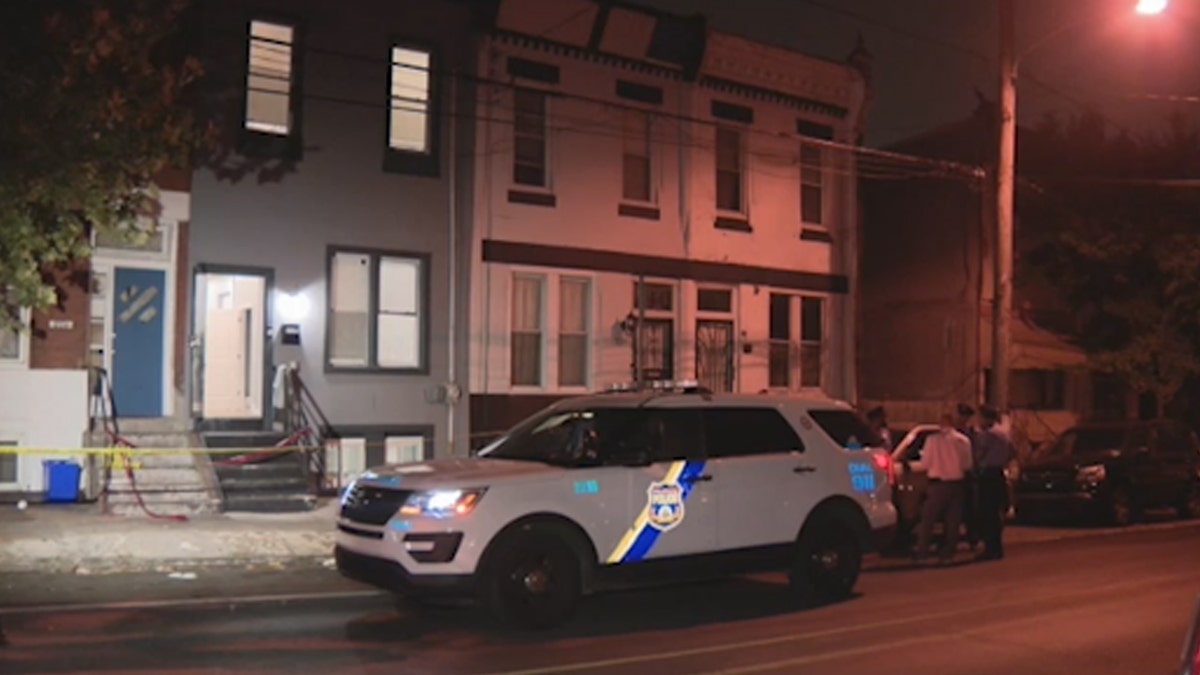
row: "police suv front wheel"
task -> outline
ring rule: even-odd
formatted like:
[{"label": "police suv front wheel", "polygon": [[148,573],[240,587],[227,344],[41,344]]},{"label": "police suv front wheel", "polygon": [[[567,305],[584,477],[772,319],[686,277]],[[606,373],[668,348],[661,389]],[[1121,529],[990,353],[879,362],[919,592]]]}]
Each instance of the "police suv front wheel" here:
[{"label": "police suv front wheel", "polygon": [[581,595],[581,569],[579,560],[569,546],[554,533],[536,529],[518,532],[500,542],[481,579],[483,599],[491,611],[505,624],[515,624],[527,628],[547,628],[564,622],[573,614]]},{"label": "police suv front wheel", "polygon": [[795,555],[789,577],[790,584],[794,597],[801,606],[810,607],[844,599],[851,595],[861,568],[862,553],[858,539],[852,527],[835,517],[826,516],[812,522],[804,528],[796,544]]}]

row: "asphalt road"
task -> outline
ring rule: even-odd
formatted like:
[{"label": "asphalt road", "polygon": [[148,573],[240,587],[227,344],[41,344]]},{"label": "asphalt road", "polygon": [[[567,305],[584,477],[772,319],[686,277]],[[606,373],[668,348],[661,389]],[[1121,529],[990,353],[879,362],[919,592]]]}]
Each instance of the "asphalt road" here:
[{"label": "asphalt road", "polygon": [[[773,575],[717,583],[607,595],[588,600],[570,626],[541,634],[501,629],[473,608],[397,612],[389,598],[335,578],[330,570],[227,570],[225,592],[246,597],[214,601],[199,590],[222,578],[221,570],[203,570],[193,583],[169,579],[159,587],[137,578],[82,578],[76,590],[132,584],[124,596],[140,599],[111,604],[102,592],[74,594],[73,601],[101,603],[88,607],[32,607],[30,600],[8,603],[1,618],[11,644],[0,649],[0,673],[152,672],[157,673],[623,673],[837,673],[1106,674],[1172,673],[1200,584],[1200,525],[1182,524],[1175,527],[1012,546],[1005,561],[916,568],[899,560],[878,560],[860,579],[856,598],[809,611],[794,611],[785,603],[781,578]],[[288,600],[248,597],[286,592],[298,594]]]}]

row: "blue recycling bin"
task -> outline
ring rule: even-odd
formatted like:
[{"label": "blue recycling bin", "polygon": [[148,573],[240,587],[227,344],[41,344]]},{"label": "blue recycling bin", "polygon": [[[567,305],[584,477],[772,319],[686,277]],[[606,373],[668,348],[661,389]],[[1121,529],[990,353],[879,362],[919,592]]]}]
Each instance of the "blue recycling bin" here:
[{"label": "blue recycling bin", "polygon": [[79,464],[72,461],[62,460],[47,460],[43,462],[45,488],[46,486],[45,501],[58,503],[77,502],[82,468]]}]

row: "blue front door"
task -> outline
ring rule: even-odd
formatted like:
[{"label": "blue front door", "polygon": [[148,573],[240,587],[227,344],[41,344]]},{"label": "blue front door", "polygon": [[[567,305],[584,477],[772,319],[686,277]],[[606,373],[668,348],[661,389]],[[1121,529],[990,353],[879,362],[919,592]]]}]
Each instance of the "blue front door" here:
[{"label": "blue front door", "polygon": [[116,414],[121,417],[160,417],[163,413],[164,321],[165,275],[164,271],[117,267],[115,271],[113,318],[113,338],[112,377]]}]

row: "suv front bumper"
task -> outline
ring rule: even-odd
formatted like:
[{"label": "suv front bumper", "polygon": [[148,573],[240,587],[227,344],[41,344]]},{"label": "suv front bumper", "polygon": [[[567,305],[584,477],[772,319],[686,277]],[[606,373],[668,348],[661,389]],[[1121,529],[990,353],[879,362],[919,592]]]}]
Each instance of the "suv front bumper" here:
[{"label": "suv front bumper", "polygon": [[395,593],[412,597],[439,597],[456,598],[473,596],[475,589],[474,576],[467,574],[412,574],[397,562],[353,551],[339,545],[335,547],[335,560],[339,572],[348,578]]}]

